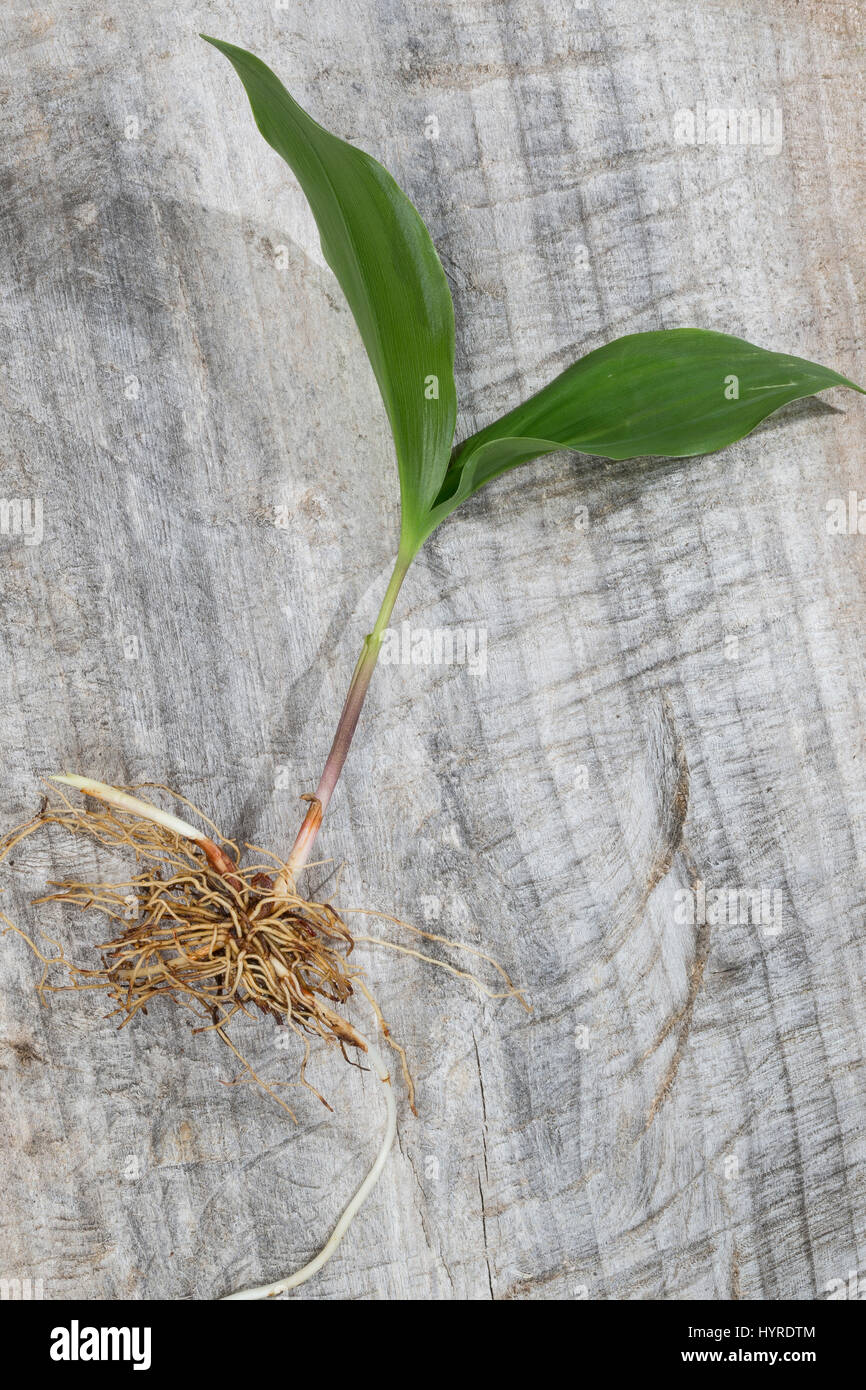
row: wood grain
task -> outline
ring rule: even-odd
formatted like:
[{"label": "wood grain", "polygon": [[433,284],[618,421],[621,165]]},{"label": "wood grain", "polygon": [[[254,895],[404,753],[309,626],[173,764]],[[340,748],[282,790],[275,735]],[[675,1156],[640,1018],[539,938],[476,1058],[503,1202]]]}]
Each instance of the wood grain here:
[{"label": "wood grain", "polygon": [[[195,37],[200,28],[258,51],[318,120],[383,159],[427,219],[455,293],[462,434],[489,420],[587,350],[623,332],[687,324],[727,330],[865,379],[863,6],[747,0],[737,4],[403,1],[193,6],[49,0],[2,14],[0,496],[44,501],[43,543],[1,534],[4,828],[32,812],[44,773],[64,768],[112,781],[158,780],[181,788],[234,836],[286,852],[322,763],[357,649],[384,588],[398,523],[395,468],[374,380],[296,184],[257,134],[234,74]],[[863,978],[866,797],[863,770],[865,537],[827,532],[827,502],[863,484],[863,404],[837,393],[783,412],[738,446],[709,459],[611,464],[559,454],[494,483],[429,542],[407,582],[396,619],[419,629],[485,630],[488,667],[393,665],[379,670],[321,845],[342,869],[340,903],[378,907],[491,950],[530,992],[532,1018],[408,957],[360,946],[389,1022],[411,1055],[421,1116],[401,1105],[399,1148],[338,1256],[297,1299],[813,1299],[866,1265]],[[377,1144],[380,1099],[372,1079],[318,1054],[310,1072],[336,1111],[298,1094],[299,1126],[234,1075],[233,1059],[166,1008],[116,1033],[95,997],[60,995],[38,1007],[38,963],[8,934],[1,949],[3,1277],[42,1279],[45,1297],[206,1298],[283,1274],[316,1252]],[[46,877],[118,869],[54,835],[20,853],[4,878],[3,911],[57,934],[80,961],[100,935],[97,921],[28,907]],[[781,112],[781,147],[677,143],[674,120],[700,104]],[[779,893],[782,925],[681,920],[698,887]],[[243,1033],[249,1057],[272,1078],[293,1079],[296,1060],[264,1022]]]}]

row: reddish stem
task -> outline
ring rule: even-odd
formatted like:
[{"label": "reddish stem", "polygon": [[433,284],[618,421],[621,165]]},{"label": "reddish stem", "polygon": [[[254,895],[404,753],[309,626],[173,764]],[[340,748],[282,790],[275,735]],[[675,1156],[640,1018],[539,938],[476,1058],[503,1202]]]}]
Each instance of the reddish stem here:
[{"label": "reddish stem", "polygon": [[207,837],[202,836],[196,841],[203,851],[210,864],[226,881],[234,890],[241,891],[243,886],[237,877],[235,871],[237,867],[234,862],[223,850]]},{"label": "reddish stem", "polygon": [[344,765],[381,648],[382,639],[411,559],[399,554],[398,558],[372,632],[367,635],[348,690],[330,751],[314,796],[308,798],[310,805],[297,836],[287,864],[287,876],[293,878],[307,862],[326,810]]}]

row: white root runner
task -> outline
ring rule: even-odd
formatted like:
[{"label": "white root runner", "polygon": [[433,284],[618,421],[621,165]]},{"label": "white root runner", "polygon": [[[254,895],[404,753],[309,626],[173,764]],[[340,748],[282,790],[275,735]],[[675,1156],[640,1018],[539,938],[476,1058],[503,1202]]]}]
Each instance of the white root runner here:
[{"label": "white root runner", "polygon": [[396,1129],[396,1106],[389,1072],[377,1048],[367,1041],[367,1054],[385,1089],[386,1111],[386,1126],[380,1147],[371,1168],[339,1219],[328,1241],[316,1257],[296,1272],[276,1282],[246,1289],[224,1297],[221,1301],[244,1300],[259,1300],[276,1296],[300,1285],[317,1273],[334,1254],[356,1214],[375,1185],[383,1169],[394,1140]]},{"label": "white root runner", "polygon": [[48,780],[71,786],[85,794],[99,799],[123,811],[149,820],[175,834],[199,843],[207,838],[203,832],[175,815],[137,797],[97,780],[69,774],[51,776]]}]

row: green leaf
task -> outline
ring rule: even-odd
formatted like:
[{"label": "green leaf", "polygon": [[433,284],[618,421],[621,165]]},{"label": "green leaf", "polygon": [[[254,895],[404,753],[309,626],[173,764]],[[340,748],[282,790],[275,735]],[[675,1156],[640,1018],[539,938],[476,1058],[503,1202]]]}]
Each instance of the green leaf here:
[{"label": "green leaf", "polygon": [[339,281],[358,326],[380,388],[394,438],[400,479],[403,526],[401,544],[405,554],[413,554],[427,533],[430,508],[440,490],[451,453],[456,416],[456,390],[454,382],[454,313],[449,287],[430,236],[417,211],[387,171],[370,156],[329,133],[307,115],[263,62],[241,48],[201,35],[229,59],[245,87],[256,123],[264,138],[292,168],[308,200],[318,226],[324,257]]},{"label": "green leaf", "polygon": [[563,447],[616,460],[645,456],[680,457],[717,451],[748,434],[760,421],[786,403],[832,386],[860,387],[831,370],[793,356],[767,351],[736,337],[698,329],[682,328],[628,335],[584,356],[531,398],[457,447],[430,517],[431,529],[486,483],[512,467]]}]

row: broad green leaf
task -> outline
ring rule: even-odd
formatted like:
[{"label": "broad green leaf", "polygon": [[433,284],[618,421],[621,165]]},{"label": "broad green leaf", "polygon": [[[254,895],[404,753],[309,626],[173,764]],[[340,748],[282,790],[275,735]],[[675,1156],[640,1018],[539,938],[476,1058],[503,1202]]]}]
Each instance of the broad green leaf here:
[{"label": "broad green leaf", "polygon": [[413,553],[429,530],[427,519],[448,467],[456,417],[456,390],[454,382],[454,313],[449,287],[430,236],[417,211],[387,171],[370,156],[326,131],[306,114],[265,64],[242,48],[202,35],[229,59],[244,85],[259,131],[295,172],[317,222],[323,253],[342,288],[358,326],[380,388],[394,438],[400,479],[404,550]]},{"label": "broad green leaf", "polygon": [[537,394],[457,447],[430,517],[431,529],[484,484],[511,468],[562,447],[617,460],[643,456],[679,457],[716,451],[747,435],[760,421],[786,403],[833,386],[860,387],[835,372],[797,357],[767,351],[736,337],[698,329],[682,328],[628,335],[582,357]]}]

